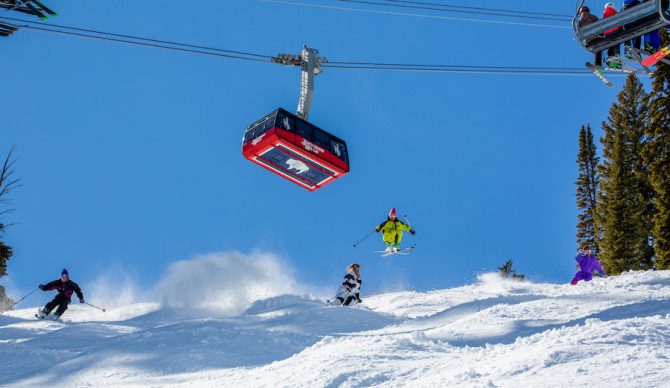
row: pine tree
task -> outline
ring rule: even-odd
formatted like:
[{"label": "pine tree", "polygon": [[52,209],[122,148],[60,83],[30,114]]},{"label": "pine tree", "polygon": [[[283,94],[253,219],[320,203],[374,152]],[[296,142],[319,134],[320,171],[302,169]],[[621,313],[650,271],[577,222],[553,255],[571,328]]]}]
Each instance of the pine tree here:
[{"label": "pine tree", "polygon": [[607,122],[603,122],[604,137],[600,140],[604,146],[603,152],[604,160],[599,169],[600,181],[597,209],[597,228],[602,235],[598,244],[606,271],[614,275],[630,269],[648,269],[652,266],[653,250],[650,244],[651,230],[652,226],[650,221],[653,210],[648,204],[653,196],[647,176],[647,172],[642,159],[641,151],[646,141],[645,129],[648,115],[647,106],[647,95],[637,77],[630,75],[616,102],[612,105]]},{"label": "pine tree", "polygon": [[524,281],[526,276],[523,274],[517,274],[515,269],[513,269],[513,263],[511,259],[509,259],[500,267],[498,267],[498,271],[501,277],[507,279],[511,277],[514,280],[520,281]]},{"label": "pine tree", "polygon": [[576,184],[577,188],[576,196],[577,198],[577,206],[579,210],[577,228],[577,241],[578,247],[587,246],[598,248],[596,236],[595,214],[597,201],[597,189],[599,181],[597,171],[599,160],[596,154],[596,149],[590,125],[585,126],[581,126],[579,138],[579,150],[577,159],[579,174]]},{"label": "pine tree", "polygon": [[[659,269],[670,269],[670,66],[660,61],[653,76],[653,85],[649,100],[650,109],[649,114],[650,119],[647,134],[649,138],[644,150],[644,158],[649,170],[650,181],[656,194],[653,203],[656,211],[653,217],[653,233],[656,258],[655,267]],[[663,30],[661,34],[664,46],[669,43],[667,31]]]}]

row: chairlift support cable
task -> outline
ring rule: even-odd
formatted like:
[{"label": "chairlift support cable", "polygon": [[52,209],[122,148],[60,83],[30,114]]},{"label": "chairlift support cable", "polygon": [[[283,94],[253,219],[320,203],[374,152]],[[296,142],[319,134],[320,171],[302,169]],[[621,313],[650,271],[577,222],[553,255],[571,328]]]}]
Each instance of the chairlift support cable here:
[{"label": "chairlift support cable", "polygon": [[[512,10],[489,8],[467,6],[437,3],[421,2],[417,1],[401,0],[377,0],[395,3],[415,4],[435,6],[447,8],[465,9],[476,10],[488,11],[503,12],[523,14],[537,15],[548,16],[555,16],[570,19],[573,17],[570,15],[558,14],[537,12]],[[337,0],[340,1],[347,1],[345,0]]]},{"label": "chairlift support cable", "polygon": [[[58,26],[58,28],[68,29],[73,31],[65,31],[53,28],[39,27],[32,25],[53,26],[46,23],[35,22],[0,16],[0,20],[18,21],[26,24],[15,24],[16,27],[83,38],[87,38],[176,51],[250,61],[269,63],[280,63],[286,65],[300,66],[303,71],[301,83],[301,99],[297,112],[308,117],[311,106],[314,84],[313,76],[319,74],[323,68],[331,68],[357,70],[386,71],[415,72],[427,73],[432,72],[443,73],[531,75],[568,76],[588,75],[591,73],[583,69],[553,67],[512,67],[490,66],[455,65],[415,64],[403,64],[395,63],[327,61],[323,58],[318,56],[318,50],[314,55],[314,67],[309,72],[309,49],[305,60],[302,55],[295,55],[281,54],[275,57],[249,52],[237,51],[147,38],[131,35],[126,35],[65,26]],[[241,55],[230,55],[235,52]],[[120,39],[125,36],[130,39]],[[154,44],[159,41],[164,44]]]},{"label": "chairlift support cable", "polygon": [[330,9],[368,13],[387,15],[416,17],[432,19],[449,20],[483,23],[521,26],[530,27],[555,28],[562,29],[570,29],[571,27],[567,25],[558,25],[518,22],[503,20],[478,19],[450,16],[399,12],[359,8],[355,8],[322,4],[317,4],[288,0],[259,0],[269,3],[317,8]]},{"label": "chairlift support cable", "polygon": [[512,14],[500,13],[503,12],[516,12],[514,11],[499,10],[480,8],[466,9],[469,7],[463,7],[463,9],[454,9],[438,8],[440,5],[425,3],[414,3],[419,5],[390,4],[388,0],[379,0],[382,1],[387,1],[387,3],[381,3],[376,1],[362,0],[336,0],[340,2],[388,7],[412,9],[457,13],[482,15],[491,16],[516,18],[558,21],[570,22],[571,18],[570,16],[560,15],[559,17],[553,16],[535,16],[529,13],[524,15],[522,11],[517,11],[517,14]]}]

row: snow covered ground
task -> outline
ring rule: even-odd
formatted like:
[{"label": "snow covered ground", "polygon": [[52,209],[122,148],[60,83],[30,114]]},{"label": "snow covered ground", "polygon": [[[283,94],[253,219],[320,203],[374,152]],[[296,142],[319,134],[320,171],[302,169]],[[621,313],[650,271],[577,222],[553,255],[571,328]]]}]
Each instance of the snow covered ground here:
[{"label": "snow covered ground", "polygon": [[364,305],[351,308],[326,306],[323,297],[286,294],[266,298],[254,297],[240,314],[224,314],[214,308],[189,311],[156,303],[135,303],[103,312],[74,303],[64,316],[64,322],[38,321],[33,316],[37,307],[7,312],[0,317],[0,384],[8,386],[128,386],[333,387],[337,386],[486,387],[655,387],[670,386],[670,271],[634,272],[571,286],[567,284],[539,284],[502,281],[494,274],[482,275],[477,283],[452,289],[423,292],[395,292],[364,296]]}]

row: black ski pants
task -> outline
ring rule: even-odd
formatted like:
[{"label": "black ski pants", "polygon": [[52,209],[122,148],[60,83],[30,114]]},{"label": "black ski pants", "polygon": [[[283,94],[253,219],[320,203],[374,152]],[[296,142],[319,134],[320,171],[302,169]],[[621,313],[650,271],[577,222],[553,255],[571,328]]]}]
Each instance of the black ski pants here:
[{"label": "black ski pants", "polygon": [[342,297],[337,297],[337,298],[344,306],[348,306],[355,300],[360,301],[359,293],[358,293],[354,295],[349,295],[346,299],[346,300]]},{"label": "black ski pants", "polygon": [[68,298],[64,295],[58,293],[54,299],[45,305],[44,310],[47,314],[51,312],[57,305],[58,307],[55,313],[55,315],[61,316],[67,309],[70,302],[70,298]]}]

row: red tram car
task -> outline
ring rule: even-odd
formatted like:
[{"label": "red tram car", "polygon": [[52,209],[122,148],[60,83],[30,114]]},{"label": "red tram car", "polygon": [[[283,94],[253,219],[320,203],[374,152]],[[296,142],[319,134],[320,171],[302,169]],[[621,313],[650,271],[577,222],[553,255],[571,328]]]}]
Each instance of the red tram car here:
[{"label": "red tram car", "polygon": [[340,178],[349,172],[349,161],[346,143],[342,140],[287,111],[280,108],[247,127],[243,140],[242,151],[245,158],[278,175],[309,190],[314,191]]}]

